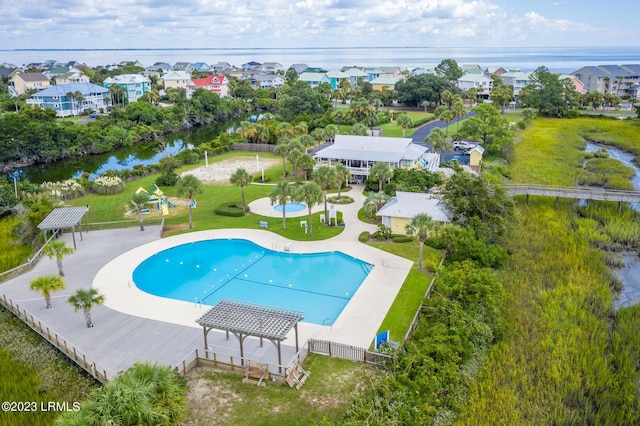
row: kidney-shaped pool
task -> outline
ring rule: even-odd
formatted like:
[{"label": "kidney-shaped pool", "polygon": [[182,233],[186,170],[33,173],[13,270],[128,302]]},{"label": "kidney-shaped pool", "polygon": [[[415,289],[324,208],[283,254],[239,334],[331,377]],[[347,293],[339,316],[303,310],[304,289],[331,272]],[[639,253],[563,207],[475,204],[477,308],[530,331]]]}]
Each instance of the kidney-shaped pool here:
[{"label": "kidney-shaped pool", "polygon": [[304,312],[304,322],[326,325],[334,322],[372,269],[372,265],[338,251],[306,254],[273,251],[244,239],[215,239],[184,244],[161,251],[143,261],[133,272],[133,280],[136,286],[143,291],[157,296],[210,305],[214,305],[222,299],[230,299]]}]

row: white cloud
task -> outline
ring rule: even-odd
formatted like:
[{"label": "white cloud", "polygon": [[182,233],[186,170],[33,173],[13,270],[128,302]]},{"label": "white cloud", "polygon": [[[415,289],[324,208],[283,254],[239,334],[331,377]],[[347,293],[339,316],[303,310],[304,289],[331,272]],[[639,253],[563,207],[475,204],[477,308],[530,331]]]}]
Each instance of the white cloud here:
[{"label": "white cloud", "polygon": [[[593,34],[600,22],[608,22],[600,13],[597,25],[566,19],[548,19],[541,10],[517,14],[506,0],[293,0],[110,0],[22,0],[14,6],[9,0],[0,0],[0,9],[7,12],[0,15],[0,40],[4,49],[18,48],[199,47],[208,46],[245,47],[360,46],[374,45],[407,46],[431,45],[450,46],[524,44],[528,45],[553,44],[560,40],[569,43],[585,44],[585,37]],[[613,38],[615,31],[597,28],[603,43],[606,36]],[[628,26],[628,35],[638,35],[633,26]],[[623,38],[619,32],[615,39]]]}]

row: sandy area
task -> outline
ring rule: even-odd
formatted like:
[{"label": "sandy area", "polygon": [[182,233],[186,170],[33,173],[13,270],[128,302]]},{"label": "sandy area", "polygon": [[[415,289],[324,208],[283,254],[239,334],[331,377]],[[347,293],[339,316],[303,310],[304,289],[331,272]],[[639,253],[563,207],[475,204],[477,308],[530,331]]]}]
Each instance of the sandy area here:
[{"label": "sandy area", "polygon": [[259,166],[259,171],[257,171],[255,158],[235,158],[237,159],[224,160],[220,162],[210,163],[208,167],[203,166],[181,174],[181,176],[188,174],[194,175],[203,182],[208,183],[229,183],[230,176],[239,168],[243,168],[252,176],[276,165],[281,164],[282,160],[271,158],[259,158],[258,164]]}]

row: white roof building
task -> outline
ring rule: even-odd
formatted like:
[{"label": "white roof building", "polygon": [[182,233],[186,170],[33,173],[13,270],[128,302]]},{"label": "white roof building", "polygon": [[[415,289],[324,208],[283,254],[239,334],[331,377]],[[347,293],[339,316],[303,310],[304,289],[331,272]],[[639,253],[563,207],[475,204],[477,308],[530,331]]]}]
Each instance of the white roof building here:
[{"label": "white roof building", "polygon": [[333,144],[317,152],[314,156],[318,165],[333,165],[340,163],[346,166],[351,171],[353,181],[361,181],[369,177],[369,170],[376,162],[385,162],[392,168],[410,168],[430,170],[439,166],[439,154],[429,154],[426,146],[414,144],[411,138],[379,137],[371,136],[336,135]]},{"label": "white roof building", "polygon": [[446,223],[451,222],[451,214],[441,200],[432,195],[434,194],[405,192],[398,191],[395,197],[392,198],[375,214],[382,218],[382,224],[390,228],[393,233],[406,233],[406,226],[417,214],[425,214],[432,218],[435,222]]}]

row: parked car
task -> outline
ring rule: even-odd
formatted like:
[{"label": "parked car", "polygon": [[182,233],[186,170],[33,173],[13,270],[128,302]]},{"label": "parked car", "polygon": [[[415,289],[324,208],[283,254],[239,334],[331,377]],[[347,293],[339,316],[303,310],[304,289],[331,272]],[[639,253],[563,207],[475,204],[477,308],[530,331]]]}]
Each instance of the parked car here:
[{"label": "parked car", "polygon": [[458,151],[459,150],[466,151],[470,150],[476,146],[475,144],[465,141],[454,141],[453,144],[454,150]]}]

